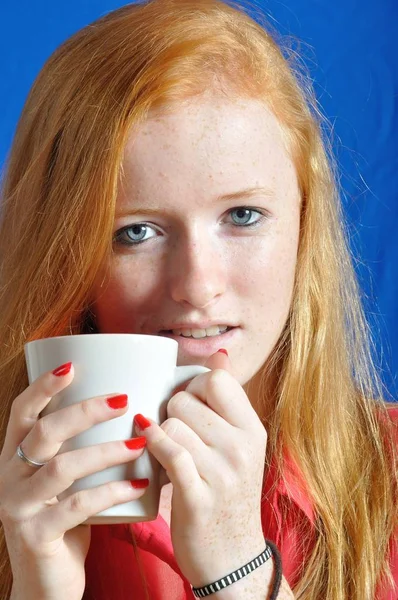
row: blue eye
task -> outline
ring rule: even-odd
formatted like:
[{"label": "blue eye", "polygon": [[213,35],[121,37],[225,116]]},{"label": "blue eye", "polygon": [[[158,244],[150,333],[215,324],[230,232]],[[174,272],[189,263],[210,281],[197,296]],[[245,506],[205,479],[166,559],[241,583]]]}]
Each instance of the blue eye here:
[{"label": "blue eye", "polygon": [[[236,214],[240,213],[241,214],[237,217],[245,222],[235,223],[234,224],[241,227],[253,227],[257,225],[262,222],[265,217],[260,211],[247,207],[238,207],[230,211],[230,214],[236,213]],[[250,221],[250,215],[254,215],[255,213],[261,217],[255,221]],[[249,215],[249,221],[246,220]]]},{"label": "blue eye", "polygon": [[[146,223],[135,223],[137,224],[130,225],[119,230],[114,234],[113,242],[117,244],[130,246],[137,246],[156,236],[156,229],[155,227]],[[237,223],[234,219],[232,225],[238,228],[253,228],[260,225],[267,217],[259,210],[250,207],[242,206],[230,210],[229,215],[237,214],[238,221]],[[155,234],[148,237],[145,236],[151,229]],[[253,221],[252,217],[257,215],[257,220]]]},{"label": "blue eye", "polygon": [[147,233],[148,229],[154,229],[145,223],[138,223],[122,229],[115,234],[114,239],[115,242],[127,245],[137,245],[145,241],[150,238],[145,238],[145,234]]}]

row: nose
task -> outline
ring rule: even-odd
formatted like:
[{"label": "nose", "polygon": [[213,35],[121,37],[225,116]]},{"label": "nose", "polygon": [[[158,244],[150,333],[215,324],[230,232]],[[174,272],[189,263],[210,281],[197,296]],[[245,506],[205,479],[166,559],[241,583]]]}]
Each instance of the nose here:
[{"label": "nose", "polygon": [[204,308],[209,306],[222,296],[226,288],[226,266],[221,253],[219,245],[204,234],[202,229],[202,233],[180,241],[169,254],[168,274],[167,276],[170,294],[174,301],[197,308]]}]

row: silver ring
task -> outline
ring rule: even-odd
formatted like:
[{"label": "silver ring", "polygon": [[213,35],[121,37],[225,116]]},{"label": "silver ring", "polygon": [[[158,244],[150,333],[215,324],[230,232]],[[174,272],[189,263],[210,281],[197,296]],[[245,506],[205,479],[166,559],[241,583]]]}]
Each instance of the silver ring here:
[{"label": "silver ring", "polygon": [[23,451],[21,447],[21,445],[19,445],[17,449],[17,453],[18,457],[22,459],[24,462],[30,466],[34,467],[39,468],[47,464],[47,462],[45,462],[41,463],[28,458]]}]

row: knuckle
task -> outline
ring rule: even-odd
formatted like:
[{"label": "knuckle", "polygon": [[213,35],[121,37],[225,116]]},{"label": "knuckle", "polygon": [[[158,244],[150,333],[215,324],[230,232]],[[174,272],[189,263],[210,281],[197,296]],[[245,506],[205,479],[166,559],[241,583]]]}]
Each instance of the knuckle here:
[{"label": "knuckle", "polygon": [[11,405],[10,412],[10,420],[21,420],[24,412],[26,412],[27,404],[27,391],[30,389],[28,388],[25,390],[14,399]]},{"label": "knuckle", "polygon": [[161,428],[165,434],[169,436],[169,437],[173,437],[176,433],[180,427],[181,421],[177,418],[171,417],[162,423]]},{"label": "knuckle", "polygon": [[167,406],[167,412],[168,416],[174,416],[180,414],[183,409],[188,405],[191,399],[189,394],[184,391],[179,392],[170,399]]},{"label": "knuckle", "polygon": [[[113,442],[109,443],[102,443],[96,444],[94,448],[91,449],[92,459],[98,465],[98,468],[104,469],[114,465],[120,463],[121,459],[121,455],[120,451],[121,447],[125,448],[124,444],[119,442]],[[132,456],[129,456],[130,461]]]},{"label": "knuckle", "polygon": [[45,398],[49,399],[51,398],[65,387],[66,387],[66,383],[65,378],[54,378],[51,372],[46,372],[36,379],[31,385],[26,388],[25,392],[32,394],[41,396]]},{"label": "knuckle", "polygon": [[50,477],[55,479],[64,478],[65,474],[67,470],[66,459],[64,455],[60,454],[52,458],[44,467]]},{"label": "knuckle", "polygon": [[83,416],[85,420],[89,420],[87,421],[92,422],[94,421],[94,404],[92,399],[88,399],[79,403],[78,405]]},{"label": "knuckle", "polygon": [[22,394],[19,394],[13,401],[11,405],[10,412],[10,418],[15,418],[19,413],[21,408],[22,402],[21,398]]},{"label": "knuckle", "polygon": [[266,447],[268,439],[268,434],[266,429],[263,424],[259,420],[258,426],[254,432],[255,438],[258,442],[261,448]]},{"label": "knuckle", "polygon": [[11,405],[10,415],[14,418],[22,414],[26,413],[29,404],[28,400],[35,396],[43,397],[49,400],[57,393],[72,382],[66,378],[54,378],[51,372],[46,372],[40,376],[23,390],[14,400]]},{"label": "knuckle", "polygon": [[167,471],[175,472],[180,470],[182,471],[188,467],[192,462],[192,458],[189,452],[183,447],[180,447],[172,452],[170,456],[169,463],[167,466]]},{"label": "knuckle", "polygon": [[45,416],[37,420],[33,428],[34,435],[38,437],[40,441],[45,442],[50,441],[53,434],[53,430],[51,426],[52,419],[50,414],[49,416]]},{"label": "knuckle", "polygon": [[98,497],[102,499],[105,503],[111,505],[117,503],[119,499],[120,495],[120,485],[118,485],[118,482],[107,482],[99,487],[97,491],[98,493]]},{"label": "knuckle", "polygon": [[245,465],[252,460],[252,452],[250,451],[250,447],[243,448],[242,444],[236,439],[231,439],[229,446],[229,452],[232,462],[235,467]]},{"label": "knuckle", "polygon": [[102,491],[107,495],[115,496],[118,486],[117,482],[113,482],[111,481],[102,485]]},{"label": "knuckle", "polygon": [[90,513],[90,508],[89,503],[87,499],[87,494],[83,492],[77,492],[69,497],[69,507],[72,512],[76,512],[84,515]]},{"label": "knuckle", "polygon": [[209,373],[207,383],[207,387],[209,392],[213,391],[221,386],[224,386],[230,383],[231,378],[230,374],[226,371],[222,369],[215,369]]},{"label": "knuckle", "polygon": [[242,473],[243,472],[250,472],[255,464],[265,459],[265,452],[266,444],[262,442],[259,443],[258,439],[252,436],[250,439],[242,438],[239,435],[238,439],[231,439],[229,443],[228,452],[228,459],[230,464],[234,471]]}]

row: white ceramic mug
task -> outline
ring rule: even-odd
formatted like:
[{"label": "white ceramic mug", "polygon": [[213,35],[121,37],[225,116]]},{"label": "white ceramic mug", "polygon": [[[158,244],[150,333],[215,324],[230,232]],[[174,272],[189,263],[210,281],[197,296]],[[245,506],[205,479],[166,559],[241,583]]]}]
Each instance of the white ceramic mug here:
[{"label": "white ceramic mug", "polygon": [[[141,413],[160,424],[166,419],[166,405],[175,387],[209,369],[198,365],[176,366],[178,347],[177,341],[165,337],[133,334],[85,334],[36,340],[25,344],[25,354],[30,384],[46,371],[50,371],[71,360],[74,368],[74,379],[68,387],[52,398],[41,416],[86,399],[107,394],[124,393],[128,395],[128,411],[120,417],[96,425],[65,442],[60,449],[60,453],[110,441],[125,440],[135,436],[133,420],[135,414]],[[137,500],[113,506],[88,519],[86,524],[122,523],[153,520],[157,517],[159,509],[160,491],[159,479],[160,465],[146,449],[142,456],[129,463],[114,466],[75,481],[58,499],[61,500],[71,494],[84,489],[90,489],[110,481],[148,478],[150,483],[144,495]]]}]

